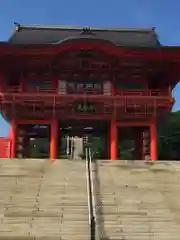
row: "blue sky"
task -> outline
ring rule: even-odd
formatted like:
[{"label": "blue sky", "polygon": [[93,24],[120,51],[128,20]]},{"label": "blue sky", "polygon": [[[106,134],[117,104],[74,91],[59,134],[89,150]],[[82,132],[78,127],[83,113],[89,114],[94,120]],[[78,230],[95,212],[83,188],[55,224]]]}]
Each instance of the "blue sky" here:
[{"label": "blue sky", "polygon": [[[180,6],[180,0],[103,0],[91,0],[89,1],[83,0],[10,0],[0,0],[0,42],[8,39],[13,29],[13,22],[18,22],[22,24],[44,24],[49,25],[54,24],[58,25],[100,27],[129,27],[146,28],[154,26],[156,27],[161,43],[165,45],[180,45],[180,29],[179,31],[180,16],[179,12]],[[0,117],[0,136],[8,136],[9,125]],[[177,99],[174,110],[180,110],[180,99],[179,95],[180,91],[180,87],[178,84],[173,93]]]}]

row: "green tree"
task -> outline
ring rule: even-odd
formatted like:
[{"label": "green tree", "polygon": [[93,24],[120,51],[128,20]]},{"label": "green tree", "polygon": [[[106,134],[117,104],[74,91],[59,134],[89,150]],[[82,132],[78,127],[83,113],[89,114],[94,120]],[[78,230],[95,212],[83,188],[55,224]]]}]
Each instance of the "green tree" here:
[{"label": "green tree", "polygon": [[178,112],[174,112],[170,113],[164,123],[161,120],[160,125],[158,131],[158,145],[159,155],[159,159],[166,160],[170,159],[175,160],[179,160],[180,158],[180,111],[176,111]]}]

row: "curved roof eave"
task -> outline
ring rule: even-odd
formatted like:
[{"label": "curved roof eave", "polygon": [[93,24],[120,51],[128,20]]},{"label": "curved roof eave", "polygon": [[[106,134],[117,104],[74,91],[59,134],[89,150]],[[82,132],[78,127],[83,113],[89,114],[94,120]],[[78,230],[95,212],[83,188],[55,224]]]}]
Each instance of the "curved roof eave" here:
[{"label": "curved roof eave", "polygon": [[110,45],[114,47],[117,47],[114,43],[108,40],[104,39],[97,38],[96,36],[91,36],[83,35],[85,36],[81,35],[83,36],[71,37],[66,37],[68,38],[55,42],[50,43],[53,45],[63,44],[72,42],[72,44],[78,41],[94,42],[100,43],[102,42],[104,44]]}]

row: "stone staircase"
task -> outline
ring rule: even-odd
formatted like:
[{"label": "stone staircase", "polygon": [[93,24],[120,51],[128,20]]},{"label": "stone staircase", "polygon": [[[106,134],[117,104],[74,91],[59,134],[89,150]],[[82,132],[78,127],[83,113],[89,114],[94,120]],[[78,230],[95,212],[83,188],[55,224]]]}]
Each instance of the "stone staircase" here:
[{"label": "stone staircase", "polygon": [[[86,181],[85,168],[85,162],[81,161],[75,161],[61,160],[51,163],[46,160],[13,160],[0,160],[0,239],[7,240],[13,239],[20,240],[28,240],[32,239],[43,240],[83,240],[90,239],[90,230],[88,222],[88,211]],[[94,169],[94,178],[96,197],[97,228],[100,234],[100,240],[180,240],[180,162],[168,162],[145,163],[142,161],[98,161],[92,165]]]},{"label": "stone staircase", "polygon": [[112,162],[98,161],[95,167],[94,176],[96,179],[96,184],[95,188],[97,195],[96,194],[97,210],[97,225],[100,235],[100,240],[172,240],[180,240],[180,162],[173,162],[169,163],[163,162],[151,163],[123,161],[114,161]]},{"label": "stone staircase", "polygon": [[70,240],[84,240],[89,239],[88,208],[87,199],[86,179],[85,170],[85,163],[81,161],[72,161],[62,160],[51,163],[47,160],[18,160],[0,160],[0,167],[0,239],[8,239],[27,240],[32,239],[53,240],[57,239]]}]

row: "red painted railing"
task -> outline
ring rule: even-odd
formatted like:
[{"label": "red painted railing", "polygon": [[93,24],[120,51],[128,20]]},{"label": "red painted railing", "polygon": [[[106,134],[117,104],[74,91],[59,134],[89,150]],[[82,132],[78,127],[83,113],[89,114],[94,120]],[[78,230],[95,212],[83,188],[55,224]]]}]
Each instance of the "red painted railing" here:
[{"label": "red painted railing", "polygon": [[21,94],[26,93],[43,93],[41,94],[45,93],[47,94],[56,93],[57,91],[57,89],[55,88],[45,89],[37,87],[25,87],[23,90],[19,87],[9,87],[7,88],[2,90],[3,93],[23,93]]},{"label": "red painted railing", "polygon": [[163,90],[159,89],[151,89],[135,90],[117,90],[116,88],[115,93],[116,95],[125,96],[168,96],[168,91]]},{"label": "red painted railing", "polygon": [[89,94],[98,95],[102,95],[103,94],[101,89],[67,89],[67,94]]},{"label": "red painted railing", "polygon": [[49,88],[51,89],[47,88],[49,89],[44,88],[34,87],[26,87],[24,90],[25,92],[30,93],[40,93],[44,94],[42,93],[49,94],[56,93],[57,91],[57,89],[55,88]]},{"label": "red painted railing", "polygon": [[[115,91],[115,95],[120,96],[138,96],[153,96],[166,97],[170,97],[169,94],[168,90],[156,89],[135,89],[137,90],[132,89],[126,90],[122,90],[116,89]],[[45,94],[58,94],[57,88],[51,88],[46,89],[35,87],[24,87],[26,88],[22,90],[21,88],[17,87],[9,87],[7,88],[2,90],[3,93],[24,93]],[[67,89],[67,94],[86,95],[84,94],[91,95],[103,95],[102,90],[100,89]]]}]

